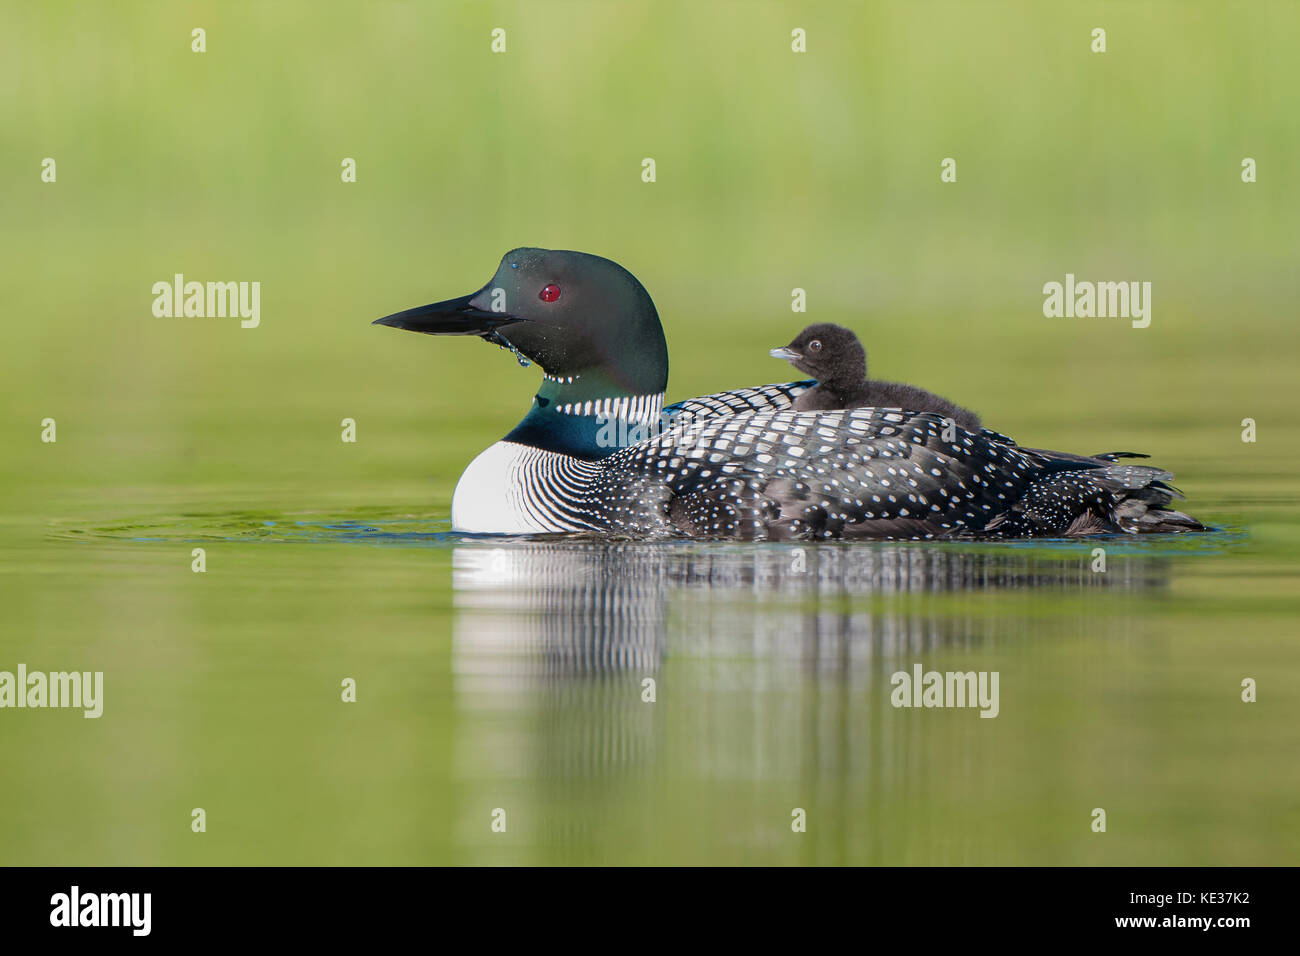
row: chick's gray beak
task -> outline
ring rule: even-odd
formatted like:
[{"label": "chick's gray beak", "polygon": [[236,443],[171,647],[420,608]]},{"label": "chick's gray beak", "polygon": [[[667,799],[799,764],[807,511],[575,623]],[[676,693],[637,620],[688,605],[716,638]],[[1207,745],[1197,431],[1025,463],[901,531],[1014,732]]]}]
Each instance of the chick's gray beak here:
[{"label": "chick's gray beak", "polygon": [[788,361],[794,361],[800,357],[799,353],[787,347],[772,349],[769,353],[771,357]]}]

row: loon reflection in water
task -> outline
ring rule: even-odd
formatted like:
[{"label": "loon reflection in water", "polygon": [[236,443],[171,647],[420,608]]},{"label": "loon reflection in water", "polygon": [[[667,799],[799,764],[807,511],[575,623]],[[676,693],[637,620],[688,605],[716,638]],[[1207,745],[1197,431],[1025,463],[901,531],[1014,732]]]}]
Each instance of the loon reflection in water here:
[{"label": "loon reflection in water", "polygon": [[[769,845],[774,832],[735,832],[734,802],[717,794],[748,794],[747,801],[792,800],[788,806],[857,807],[856,831],[848,843],[804,842],[797,851],[804,862],[882,862],[897,850],[890,820],[937,773],[957,775],[972,792],[984,792],[995,769],[946,750],[951,740],[997,732],[994,725],[1025,719],[1023,690],[1013,673],[1003,680],[1004,715],[983,721],[972,712],[915,720],[890,705],[890,673],[956,659],[961,670],[997,670],[1014,664],[1024,648],[1088,633],[1124,640],[1128,621],[1096,610],[1097,600],[1044,620],[1039,597],[1159,590],[1166,585],[1170,557],[1139,552],[1113,553],[1106,572],[1093,572],[1091,548],[1046,553],[1040,548],[960,549],[891,545],[652,546],[595,542],[473,541],[458,545],[453,554],[455,709],[465,717],[453,760],[465,795],[461,834],[466,849],[477,862],[526,863],[531,850],[495,839],[483,825],[482,807],[510,807],[525,818],[532,846],[547,846],[547,857],[575,863],[598,862],[610,830],[653,833],[646,824],[676,806],[741,847]],[[984,833],[921,829],[907,836],[916,845],[938,844],[937,859],[963,864],[989,857]],[[642,854],[659,862],[679,861],[681,850],[657,859],[657,838],[643,836]],[[648,679],[655,680],[656,703],[645,701]]]},{"label": "loon reflection in water", "polygon": [[[1165,584],[1169,558],[1136,553],[1113,559],[1105,572],[1094,571],[1091,548],[1051,554],[1028,549],[962,550],[896,545],[652,546],[596,542],[462,543],[453,554],[458,660],[516,654],[534,659],[529,669],[556,676],[658,670],[666,654],[711,655],[730,653],[811,660],[848,654],[845,663],[912,652],[943,644],[966,645],[982,636],[979,620],[944,614],[928,617],[913,605],[879,608],[855,599],[896,595],[971,591],[1153,589]],[[666,621],[673,614],[671,638]]]}]

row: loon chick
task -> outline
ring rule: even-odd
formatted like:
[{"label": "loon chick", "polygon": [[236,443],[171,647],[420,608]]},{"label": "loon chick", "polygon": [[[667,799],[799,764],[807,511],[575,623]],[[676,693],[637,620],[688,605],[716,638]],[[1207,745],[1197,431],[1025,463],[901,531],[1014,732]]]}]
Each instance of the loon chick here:
[{"label": "loon chick", "polygon": [[808,325],[788,346],[771,350],[770,356],[789,361],[796,369],[814,378],[818,385],[799,395],[793,406],[800,411],[819,411],[873,406],[905,409],[920,412],[934,412],[954,421],[968,431],[979,432],[982,426],[978,415],[936,394],[909,384],[867,380],[867,355],[857,336],[847,328],[829,323]]},{"label": "loon chick", "polygon": [[685,537],[770,540],[988,538],[1204,530],[1197,520],[1168,507],[1177,493],[1160,469],[1116,462],[1124,453],[1087,457],[1020,447],[1006,436],[957,428],[934,412],[877,407],[801,412],[794,404],[815,383],[795,382],[721,392],[663,406],[669,361],[662,327],[650,295],[631,273],[610,260],[579,252],[522,248],[508,252],[487,284],[467,295],[388,315],[375,323],[433,335],[474,335],[536,362],[545,374],[530,409],[513,430],[474,459],[461,476],[452,499],[452,526],[457,532],[495,534],[583,533],[633,538]]}]

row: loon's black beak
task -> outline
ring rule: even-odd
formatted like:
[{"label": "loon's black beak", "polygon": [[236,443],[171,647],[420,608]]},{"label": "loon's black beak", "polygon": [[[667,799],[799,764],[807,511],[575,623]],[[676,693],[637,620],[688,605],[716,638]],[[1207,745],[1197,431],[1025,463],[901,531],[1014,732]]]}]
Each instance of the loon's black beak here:
[{"label": "loon's black beak", "polygon": [[427,334],[450,335],[488,335],[500,327],[520,321],[517,317],[505,312],[484,311],[471,303],[482,293],[477,292],[472,294],[410,309],[375,320],[372,324],[381,325]]},{"label": "loon's black beak", "polygon": [[771,357],[784,360],[791,361],[797,360],[801,357],[799,353],[787,347],[772,349],[769,353]]}]

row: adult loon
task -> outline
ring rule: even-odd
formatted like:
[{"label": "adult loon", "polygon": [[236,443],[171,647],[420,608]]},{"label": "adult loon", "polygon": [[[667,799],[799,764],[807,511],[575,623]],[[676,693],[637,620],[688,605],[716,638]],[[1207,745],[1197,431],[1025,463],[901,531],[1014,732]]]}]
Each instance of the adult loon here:
[{"label": "adult loon", "polygon": [[819,323],[805,327],[788,346],[770,350],[770,356],[788,361],[798,370],[813,377],[817,385],[796,397],[794,408],[801,411],[818,411],[871,406],[907,409],[920,412],[935,412],[972,432],[980,432],[982,425],[978,415],[940,396],[913,385],[866,379],[867,368],[866,353],[857,336],[849,329],[830,323]]},{"label": "adult loon", "polygon": [[1022,447],[992,431],[970,432],[934,413],[870,407],[833,411],[798,411],[792,404],[814,382],[802,381],[721,392],[663,406],[669,362],[664,334],[650,295],[630,272],[610,260],[579,252],[520,248],[505,254],[493,278],[475,293],[386,316],[374,323],[429,334],[480,336],[539,364],[545,376],[529,411],[511,432],[472,461],[453,494],[452,525],[459,532],[498,534],[592,533],[630,538],[682,537],[756,539],[1021,537],[1202,530],[1198,521],[1167,507],[1178,492],[1164,482],[1173,476],[1156,468],[1117,463],[1127,452],[1084,457]]}]

